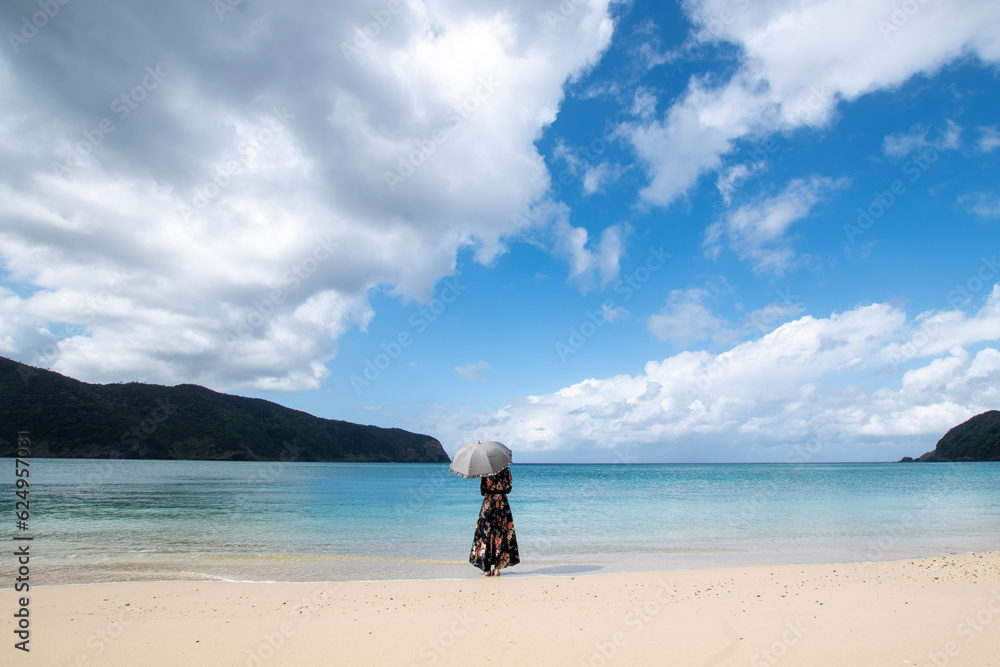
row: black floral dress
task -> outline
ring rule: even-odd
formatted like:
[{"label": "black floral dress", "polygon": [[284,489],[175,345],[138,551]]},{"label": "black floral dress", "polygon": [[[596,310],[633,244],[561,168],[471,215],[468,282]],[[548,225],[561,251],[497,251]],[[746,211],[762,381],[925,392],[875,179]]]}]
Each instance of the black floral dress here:
[{"label": "black floral dress", "polygon": [[487,573],[493,568],[502,568],[515,565],[520,562],[516,537],[511,510],[506,495],[512,489],[512,481],[509,467],[496,474],[481,479],[480,489],[484,499],[479,516],[469,560],[473,565]]}]

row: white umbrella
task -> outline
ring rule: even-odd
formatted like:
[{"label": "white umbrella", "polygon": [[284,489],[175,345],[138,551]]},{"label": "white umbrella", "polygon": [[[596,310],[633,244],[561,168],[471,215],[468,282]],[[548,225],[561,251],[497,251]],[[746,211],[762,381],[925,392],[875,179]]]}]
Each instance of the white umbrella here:
[{"label": "white umbrella", "polygon": [[478,478],[495,474],[508,467],[512,460],[512,453],[510,449],[501,443],[490,440],[478,440],[464,446],[455,454],[450,467],[450,472],[465,478]]}]

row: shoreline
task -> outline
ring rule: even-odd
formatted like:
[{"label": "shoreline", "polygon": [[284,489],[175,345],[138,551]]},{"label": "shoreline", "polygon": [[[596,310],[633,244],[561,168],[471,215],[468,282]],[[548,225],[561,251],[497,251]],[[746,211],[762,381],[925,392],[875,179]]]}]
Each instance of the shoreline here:
[{"label": "shoreline", "polygon": [[[239,555],[222,556],[211,553],[211,562],[217,567],[198,571],[191,567],[191,561],[169,554],[155,554],[161,558],[177,559],[152,563],[139,559],[111,559],[96,563],[75,563],[66,559],[37,558],[33,560],[41,571],[51,575],[46,566],[54,565],[57,572],[73,567],[88,572],[77,576],[83,580],[59,580],[43,583],[32,583],[33,588],[77,585],[181,582],[194,583],[211,582],[259,584],[302,584],[332,582],[461,581],[480,577],[480,572],[465,559],[400,561],[392,559],[343,560],[335,557],[327,560],[320,554],[263,554],[258,564],[254,564],[255,558]],[[932,548],[878,551],[878,557],[864,557],[864,549],[826,549],[810,552],[806,558],[802,552],[785,553],[786,559],[753,558],[746,552],[733,553],[734,558],[719,558],[717,553],[707,557],[704,552],[676,553],[666,560],[657,552],[655,560],[646,552],[632,554],[632,559],[601,559],[607,554],[593,554],[597,558],[568,560],[524,560],[505,574],[517,578],[575,576],[596,576],[658,572],[707,571],[730,568],[829,565],[847,566],[993,553],[991,548],[963,545],[947,550]],[[314,565],[308,573],[317,575],[298,579],[273,577],[275,564],[298,563],[303,555]],[[387,565],[379,570],[388,576],[371,576],[372,562]],[[112,579],[91,578],[110,571],[124,578]],[[144,574],[158,571],[159,578],[146,578]],[[187,564],[182,570],[172,570],[170,565]],[[399,576],[399,572],[408,570],[415,574]],[[351,567],[361,565],[361,571]]]},{"label": "shoreline", "polygon": [[[823,566],[864,567],[881,563],[894,563],[978,555],[996,555],[1000,559],[1000,548],[996,551],[977,550],[937,553],[873,560],[848,560],[749,562],[691,567],[586,571],[586,566],[595,566],[597,562],[556,563],[550,562],[538,563],[521,561],[520,566],[567,568],[578,566],[578,570],[559,573],[505,569],[503,575],[510,578],[594,577],[616,575],[685,572],[708,572],[716,570],[767,567]],[[315,584],[462,581],[480,578],[482,573],[469,563],[455,562],[454,566],[469,572],[468,576],[414,577],[367,579],[326,579],[304,580],[250,579],[235,579],[217,575],[203,574],[201,579],[184,579],[178,578],[67,582],[44,584],[32,584],[33,589],[53,588],[65,586],[88,586],[128,584],[209,583],[259,584],[269,585],[278,584],[302,585]]]},{"label": "shoreline", "polygon": [[[251,666],[349,664],[553,664],[557,665],[662,664],[695,665],[864,664],[1000,665],[1000,552],[974,552],[917,559],[855,563],[759,565],[667,571],[361,581],[301,582],[153,581],[32,586],[30,654],[5,645],[0,651],[14,653],[26,665],[209,664]],[[9,587],[0,597],[4,614],[15,611],[17,594]]]}]

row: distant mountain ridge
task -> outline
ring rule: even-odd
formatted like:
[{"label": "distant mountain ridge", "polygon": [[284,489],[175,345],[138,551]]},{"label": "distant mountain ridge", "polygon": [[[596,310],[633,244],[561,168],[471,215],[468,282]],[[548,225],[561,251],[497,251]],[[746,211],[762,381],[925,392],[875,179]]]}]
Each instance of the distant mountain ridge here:
[{"label": "distant mountain ridge", "polygon": [[[924,454],[915,460],[919,462],[991,461],[1000,461],[1000,411],[992,410],[980,414],[949,430],[938,442],[935,449]],[[904,457],[901,462],[915,461],[910,457]]]},{"label": "distant mountain ridge", "polygon": [[407,462],[449,462],[449,458],[437,438],[394,428],[383,428],[321,418],[268,401],[220,393],[197,385],[186,384],[170,387],[145,383],[91,384],[0,357],[0,456],[12,456],[17,431],[30,431],[33,457],[299,461]]}]

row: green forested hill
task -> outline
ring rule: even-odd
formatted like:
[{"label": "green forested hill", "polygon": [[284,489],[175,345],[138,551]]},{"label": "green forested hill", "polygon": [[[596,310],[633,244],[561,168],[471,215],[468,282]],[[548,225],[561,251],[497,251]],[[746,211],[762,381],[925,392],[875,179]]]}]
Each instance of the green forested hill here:
[{"label": "green forested hill", "polygon": [[917,461],[943,462],[948,461],[1000,461],[1000,411],[992,410],[978,415],[951,429],[939,440],[934,450],[919,457]]},{"label": "green forested hill", "polygon": [[196,385],[165,386],[137,383],[100,385],[87,383],[0,357],[0,456],[12,456],[17,431],[30,431],[32,455],[74,458],[138,458],[159,459],[420,462],[449,462],[448,456],[435,438],[410,432],[323,419],[267,401],[219,393]]}]

